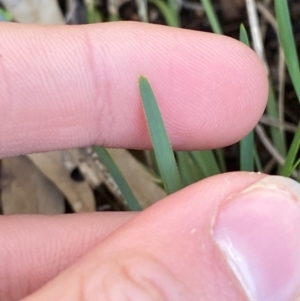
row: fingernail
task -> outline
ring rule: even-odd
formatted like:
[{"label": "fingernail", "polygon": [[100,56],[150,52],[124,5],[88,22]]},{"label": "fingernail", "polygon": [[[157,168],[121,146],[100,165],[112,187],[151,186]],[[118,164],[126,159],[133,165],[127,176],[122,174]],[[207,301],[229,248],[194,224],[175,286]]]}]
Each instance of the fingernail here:
[{"label": "fingernail", "polygon": [[268,176],[234,196],[223,204],[215,220],[212,232],[213,237],[217,245],[225,257],[227,262],[239,281],[248,297],[252,301],[286,301],[293,300],[300,294],[300,184],[290,179],[277,176]]}]

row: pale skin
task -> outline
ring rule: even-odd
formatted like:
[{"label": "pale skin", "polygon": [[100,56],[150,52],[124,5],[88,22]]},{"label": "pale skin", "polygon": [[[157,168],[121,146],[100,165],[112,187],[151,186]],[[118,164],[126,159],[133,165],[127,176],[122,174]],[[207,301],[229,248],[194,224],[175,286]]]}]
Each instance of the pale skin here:
[{"label": "pale skin", "polygon": [[[261,62],[249,48],[231,39],[211,34],[136,23],[118,23],[101,25],[75,27],[45,27],[1,24],[0,37],[0,157],[98,144],[109,147],[145,149],[151,147],[138,90],[138,78],[141,74],[147,77],[157,97],[172,145],[176,149],[208,149],[232,144],[246,135],[258,121],[266,105],[268,87],[266,73]],[[248,173],[229,173],[206,179],[168,197],[141,213],[100,213],[65,216],[0,216],[0,300],[11,301],[22,299],[27,301],[58,300],[68,301],[121,300],[248,300],[245,292],[210,235],[216,212],[229,197],[266,177],[262,174]]]}]

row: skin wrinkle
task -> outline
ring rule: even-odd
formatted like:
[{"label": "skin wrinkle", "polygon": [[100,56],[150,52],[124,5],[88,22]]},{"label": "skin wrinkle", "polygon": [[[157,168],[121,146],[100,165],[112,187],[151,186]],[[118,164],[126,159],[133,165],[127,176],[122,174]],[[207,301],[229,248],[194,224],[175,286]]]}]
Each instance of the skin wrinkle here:
[{"label": "skin wrinkle", "polygon": [[149,286],[145,285],[144,281],[146,280],[146,285],[149,281],[150,285],[151,286],[152,284],[154,288],[156,288],[155,292],[156,291],[158,291],[159,295],[160,295],[164,298],[161,300],[167,300],[162,292],[162,291],[156,284],[152,282],[147,278],[143,275],[141,274],[137,277],[140,277],[139,280],[136,280],[132,273],[134,274],[135,273],[131,270],[136,266],[132,265],[128,267],[126,264],[121,264],[120,262],[120,269],[121,271],[127,279],[133,283],[134,283],[137,288],[141,288],[141,290],[145,292],[146,296],[147,295],[147,291],[152,291],[151,287],[149,289]]},{"label": "skin wrinkle", "polygon": [[[182,60],[181,56],[182,50],[184,46],[181,40],[178,38],[176,33],[172,33],[169,35],[173,36],[171,49],[172,47],[174,54],[173,58],[167,54],[164,61],[166,66],[166,72],[169,83],[169,90],[167,93],[163,92],[162,95],[157,97],[159,103],[159,99],[165,97],[165,94],[170,95],[175,95],[179,93],[186,93],[181,91],[181,87],[182,83],[180,78],[174,77],[174,74],[178,73],[186,68],[184,60]],[[180,135],[180,133],[185,125],[181,125],[179,122],[176,126],[176,132],[171,130],[173,127],[174,118],[171,118],[179,111],[182,104],[174,103],[171,105],[167,105],[166,102],[161,102],[161,108],[164,121],[168,135],[171,141],[177,140]],[[191,130],[189,126],[189,131],[183,131],[188,134]],[[177,60],[173,59],[177,57]]]},{"label": "skin wrinkle", "polygon": [[[153,287],[157,288],[156,289],[163,298],[163,300],[165,300],[167,301],[168,299],[164,291],[161,287],[159,287],[158,283],[155,283],[155,281],[151,280],[151,276],[149,277],[146,276],[148,275],[144,275],[142,279],[142,280],[145,279],[147,283],[148,281]],[[165,265],[162,264],[162,262],[158,262],[158,260],[153,257],[155,256],[150,256],[148,253],[146,257],[150,257],[151,259],[149,260],[154,261],[161,267],[163,267],[163,269],[168,271],[172,276],[174,278],[180,283],[179,281],[171,271],[167,269]],[[136,281],[132,275],[131,276],[132,270],[130,274],[130,269],[129,269],[123,265],[123,267],[121,264],[121,266],[126,274],[127,275],[138,285],[139,285],[138,281]],[[141,280],[140,282],[142,282]]]},{"label": "skin wrinkle", "polygon": [[[139,275],[139,266],[143,265],[141,264],[140,263],[140,259],[150,263],[151,264],[155,263],[154,264],[155,267],[159,267],[159,271],[160,270],[158,274],[162,274],[165,272],[174,285],[174,283],[181,284],[179,285],[183,287],[181,289],[185,291],[185,296],[193,296],[193,291],[181,282],[175,274],[169,269],[165,263],[157,258],[152,254],[145,252],[139,252],[136,257],[138,258],[137,264],[131,264],[131,262],[129,262],[129,267],[131,266],[130,265],[136,268],[137,266],[138,272],[135,274]],[[164,298],[164,300],[173,300],[174,296],[172,297],[161,287],[161,283],[158,278],[155,282],[155,274],[157,274],[152,272],[151,270],[150,274],[143,275],[143,279],[144,279],[154,285],[160,293]],[[134,270],[127,269],[127,271],[134,273]],[[163,280],[165,276],[166,275],[164,275]],[[125,260],[127,259],[126,257]],[[152,275],[152,280],[151,278]]]},{"label": "skin wrinkle", "polygon": [[[75,38],[69,37],[64,40],[65,30],[59,27],[55,32],[53,28],[49,28],[49,36],[58,41],[61,45],[63,52],[58,52],[58,47],[50,44],[49,40],[44,40],[45,44],[43,47],[49,48],[49,58],[45,61],[48,66],[48,71],[40,76],[38,80],[41,81],[42,92],[47,94],[51,90],[55,90],[58,96],[58,100],[54,101],[49,116],[52,118],[43,118],[41,122],[45,122],[44,126],[38,127],[42,134],[48,127],[51,133],[56,131],[59,139],[66,141],[73,141],[79,144],[85,134],[85,140],[90,140],[90,136],[96,132],[90,130],[85,133],[82,130],[82,125],[86,128],[90,128],[89,120],[93,122],[96,118],[90,118],[96,113],[89,104],[93,90],[90,71],[89,72],[87,61],[89,57],[86,53],[85,46],[83,42],[82,30],[76,32]],[[75,72],[65,72],[56,78],[58,67],[56,62],[60,56],[62,56],[65,64]],[[70,89],[65,89],[66,83],[69,86],[73,85],[78,93],[74,92]],[[37,95],[35,98],[35,103],[40,104],[39,98],[44,100],[42,96]],[[37,63],[33,63],[36,71],[40,72],[42,70]],[[42,60],[44,55],[40,54],[37,60]],[[58,114],[66,110],[69,114]],[[37,109],[33,110],[32,114],[37,114]],[[39,112],[43,113],[42,106]],[[85,99],[81,96],[88,95]],[[45,27],[39,30],[46,30]],[[32,89],[32,85],[27,88]],[[39,32],[36,28],[32,27],[35,30]],[[83,72],[77,72],[82,69]],[[62,123],[65,126],[61,127]],[[81,115],[79,113],[80,109]]]},{"label": "skin wrinkle", "polygon": [[[150,285],[154,283],[149,282],[148,278],[142,277],[137,281],[132,274],[132,272],[130,271],[132,267],[130,265],[129,268],[125,265],[120,264],[119,267],[121,272],[129,282],[133,283],[137,288],[139,288],[147,294],[147,291],[151,292],[152,291],[151,288],[149,290],[149,286],[147,289],[147,284],[146,286],[143,280],[147,280],[148,281],[145,281],[150,283]],[[161,290],[158,290],[160,295],[162,295],[163,297]],[[156,286],[154,286],[156,289],[157,291],[158,287]],[[166,300],[165,297],[164,300]]]},{"label": "skin wrinkle", "polygon": [[[167,267],[159,261],[153,255],[140,250],[136,251],[128,250],[124,253],[118,255],[118,259],[114,257],[107,260],[105,257],[99,258],[89,267],[81,271],[87,275],[84,279],[88,285],[82,285],[85,287],[84,300],[92,300],[89,296],[101,296],[105,300],[116,300],[110,296],[117,297],[119,291],[126,292],[127,288],[135,287],[137,295],[144,294],[147,296],[147,292],[155,291],[155,301],[157,300],[157,293],[163,298],[158,300],[172,301],[181,300],[181,296],[193,296],[193,292],[181,283]],[[173,292],[166,291],[163,287],[174,287]],[[127,300],[135,300],[133,291],[128,291],[129,295],[134,297]],[[99,290],[98,283],[103,285]],[[141,265],[145,268],[140,269]]]},{"label": "skin wrinkle", "polygon": [[[83,72],[76,74],[75,73],[75,77],[70,79],[71,82],[76,82],[75,86],[80,86],[82,87],[79,92],[87,95],[87,98],[80,105],[83,109],[81,118],[74,118],[73,113],[78,114],[78,110],[74,110],[72,103],[74,101],[74,97],[69,97],[68,101],[63,101],[59,104],[61,104],[64,111],[70,111],[72,112],[69,117],[69,123],[65,130],[61,139],[69,139],[70,132],[79,140],[78,137],[85,135],[91,141],[91,135],[94,134],[94,131],[90,131],[87,133],[83,133],[80,125],[88,123],[86,121],[93,123],[94,117],[94,111],[90,107],[86,105],[94,99],[94,95],[97,91],[94,83],[95,79],[93,75],[93,70],[90,66],[90,59],[92,56],[92,52],[90,51],[88,41],[84,35],[84,31],[79,31],[72,40],[70,37],[68,40],[70,49],[68,49],[72,56],[75,54],[75,60],[73,64],[77,64],[76,69],[83,65]],[[68,114],[62,117],[68,119]],[[76,56],[80,56],[77,58],[76,60]],[[78,119],[81,122],[77,122]],[[82,42],[78,41],[82,40]]]},{"label": "skin wrinkle", "polygon": [[[163,93],[159,94],[159,91],[153,91],[156,97],[159,104],[166,129],[170,140],[173,141],[179,140],[178,138],[184,135],[186,137],[193,136],[194,131],[190,124],[187,130],[185,125],[177,124],[176,127],[176,133],[174,130],[172,131],[174,120],[173,116],[180,110],[180,104],[176,103],[172,103],[172,105],[168,105],[165,101],[159,101],[164,98],[164,95],[182,93],[181,88],[182,83],[181,80],[173,76],[174,74],[178,73],[178,68],[185,69],[185,62],[179,57],[182,52],[182,48],[185,48],[182,42],[178,38],[176,33],[171,34],[169,35],[173,36],[172,41],[172,45],[171,47],[174,54],[174,57],[170,57],[169,55],[165,55],[164,59],[164,63],[169,84],[167,86],[164,90]],[[180,144],[178,142],[177,146],[179,149],[184,148],[184,143]],[[195,125],[195,130],[199,130],[199,123]],[[183,97],[188,99],[190,95],[190,92],[187,92],[187,97]],[[197,106],[192,103],[196,110]],[[174,60],[175,57],[179,59]]]},{"label": "skin wrinkle", "polygon": [[[13,250],[16,244],[14,240],[9,243],[5,243],[5,236],[11,235],[12,231],[5,231],[6,229],[4,227],[4,232],[1,236],[0,240],[1,249],[1,258],[0,262],[1,266],[0,271],[0,279],[4,279],[0,282],[0,288],[1,286],[0,292],[0,300],[6,300],[6,298],[14,300],[16,299],[16,291],[21,288],[23,289],[28,287],[27,285],[31,281],[26,277],[22,277],[22,281],[18,285],[18,289],[12,286],[7,286],[8,283],[15,283],[14,279],[15,275],[14,273],[15,267],[19,266],[19,263],[22,268],[20,270],[22,275],[23,268],[27,266],[23,264],[17,259],[19,258],[14,258],[15,254]],[[7,217],[2,216],[0,219],[2,220]],[[23,252],[23,256],[26,258],[25,252]],[[19,248],[22,249],[22,244],[20,244]],[[16,233],[17,236],[20,237],[19,233]],[[6,284],[2,287],[1,284]],[[28,289],[23,290],[28,292]],[[5,224],[1,225],[5,227]],[[7,230],[13,230],[12,228]],[[1,240],[3,240],[3,243],[1,243]],[[1,296],[6,296],[4,297]]]},{"label": "skin wrinkle", "polygon": [[79,283],[78,287],[78,291],[79,293],[75,295],[78,295],[78,301],[88,301],[85,297],[85,288],[87,287],[86,283],[88,283],[88,280],[86,278],[86,273],[80,273],[79,278],[78,285]]},{"label": "skin wrinkle", "polygon": [[[0,249],[0,256],[3,260],[0,261],[0,300],[4,299],[2,294],[6,293],[11,295],[10,300],[18,300],[27,292],[28,294],[40,288],[42,284],[52,279],[60,272],[64,270],[102,241],[107,235],[111,234],[113,227],[108,225],[114,220],[118,226],[117,217],[113,217],[115,214],[82,214],[76,216],[20,216],[18,221],[16,216],[4,216],[0,217],[0,227],[1,231],[0,240],[0,244],[5,247]],[[130,220],[135,214],[128,213],[124,221]],[[36,233],[32,238],[28,237],[24,240],[26,233]],[[65,224],[61,222],[64,220],[73,220],[72,224]],[[61,239],[54,243],[53,239],[60,236],[62,235]],[[29,279],[31,282],[26,284],[23,279]],[[64,234],[60,233],[63,226]],[[45,242],[45,237],[47,237],[47,245]],[[85,219],[85,215],[90,217]],[[43,235],[43,231],[48,234]],[[12,236],[11,237],[11,233],[16,233]],[[15,259],[11,260],[13,255]],[[116,215],[120,217],[120,213]],[[55,225],[51,225],[51,221]]]},{"label": "skin wrinkle", "polygon": [[[6,55],[2,55],[2,51],[0,50],[1,51],[0,64],[0,71],[1,85],[2,87],[0,91],[2,92],[3,87],[5,87],[5,93],[3,98],[6,103],[10,103],[11,105],[13,104],[12,91],[11,78],[10,80],[9,72],[7,72],[7,68],[5,62]],[[4,105],[5,106],[1,106],[0,114],[1,118],[1,125],[0,134],[2,128],[2,131],[7,131],[6,127],[7,128],[9,124],[10,123],[6,121],[5,116],[9,116],[8,111],[8,107],[7,105],[7,110],[5,110],[6,106]],[[0,151],[2,148],[1,143],[0,145]]]},{"label": "skin wrinkle", "polygon": [[[163,300],[169,301],[168,300],[168,299],[166,295],[162,289],[158,284],[154,282],[151,278],[145,277],[146,280],[147,278],[148,283],[151,283],[149,284],[153,286],[151,287],[155,287],[158,291],[161,296],[163,296]],[[171,299],[170,301],[172,301]]]},{"label": "skin wrinkle", "polygon": [[103,293],[104,298],[105,296],[104,300],[109,300],[109,285],[107,285],[107,281],[106,283],[105,279],[102,281]]},{"label": "skin wrinkle", "polygon": [[8,300],[12,299],[12,293],[11,295],[12,289],[12,288],[5,285],[6,282],[10,282],[11,276],[10,278],[11,273],[10,272],[11,270],[6,263],[7,261],[6,257],[3,258],[1,255],[0,268],[0,300],[5,300],[4,297],[8,298]]},{"label": "skin wrinkle", "polygon": [[[94,138],[93,143],[97,145],[109,145],[109,142],[111,139],[113,128],[106,126],[109,124],[118,123],[118,115],[114,109],[114,102],[110,91],[113,91],[114,89],[118,89],[118,86],[113,85],[110,79],[109,73],[113,68],[114,70],[113,59],[111,56],[111,46],[106,43],[103,38],[104,33],[100,36],[99,34],[99,41],[93,39],[88,29],[84,29],[89,37],[89,43],[90,51],[93,52],[93,59],[91,63],[95,83],[95,87],[97,90],[97,101],[95,102],[97,109],[98,114],[96,114],[95,123],[95,134]],[[97,65],[96,57],[101,61]],[[94,41],[97,41],[97,45],[95,45]],[[96,68],[100,65],[100,67]],[[101,80],[99,84],[100,78]]]},{"label": "skin wrinkle", "polygon": [[[94,123],[94,138],[90,139],[92,140],[92,144],[96,144],[96,140],[97,142],[99,138],[98,136],[102,130],[98,130],[98,124],[101,116],[103,116],[102,110],[105,103],[104,101],[100,99],[100,87],[97,83],[97,79],[99,78],[98,73],[96,70],[95,55],[95,48],[92,43],[92,42],[89,30],[83,29],[84,38],[86,49],[86,53],[85,53],[88,65],[91,72],[92,78],[93,94],[92,99],[93,107],[91,107],[91,109],[96,108],[96,111]],[[104,87],[104,90],[108,91],[109,87],[105,85],[107,81],[103,80],[104,84],[102,84],[102,91]],[[102,77],[105,78],[105,76]]]}]

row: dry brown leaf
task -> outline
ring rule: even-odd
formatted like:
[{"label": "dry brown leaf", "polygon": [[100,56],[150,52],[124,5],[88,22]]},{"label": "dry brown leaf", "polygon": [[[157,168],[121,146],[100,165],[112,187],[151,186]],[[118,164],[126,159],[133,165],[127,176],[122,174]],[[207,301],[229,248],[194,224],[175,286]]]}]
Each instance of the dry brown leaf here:
[{"label": "dry brown leaf", "polygon": [[2,160],[1,180],[2,196],[2,205],[4,214],[20,214],[24,213],[37,214],[59,214],[64,213],[65,209],[64,197],[62,193],[57,189],[53,183],[46,178],[42,174],[27,157],[23,156],[8,158]]},{"label": "dry brown leaf", "polygon": [[[144,209],[167,195],[165,191],[155,183],[154,177],[150,175],[139,161],[126,150],[120,149],[109,149],[108,151],[117,165],[139,201]],[[75,149],[71,150],[71,153],[81,171],[91,186],[95,188],[103,182],[109,190],[121,203],[126,203],[121,195],[119,190],[115,183],[112,183],[113,180],[106,169],[101,162],[99,162],[97,155],[94,154],[91,148],[85,148],[81,149]]]},{"label": "dry brown leaf", "polygon": [[70,151],[81,173],[82,173],[89,184],[93,189],[97,189],[100,185],[104,184],[120,205],[122,206],[126,204],[126,202],[122,195],[120,190],[116,184],[112,177],[105,167],[99,160],[97,154],[93,151],[92,147],[84,147],[86,148],[74,149]]},{"label": "dry brown leaf", "polygon": [[75,149],[69,150],[69,151],[77,165],[80,171],[83,175],[84,177],[91,187],[93,189],[97,188],[102,183],[104,179],[102,174],[97,169],[97,167],[92,157],[88,155],[84,148],[80,149]]},{"label": "dry brown leaf", "polygon": [[51,0],[2,0],[1,2],[10,13],[17,22],[23,23],[54,24],[64,24],[65,22],[61,12],[58,6],[57,1]]},{"label": "dry brown leaf", "polygon": [[85,180],[80,182],[73,181],[70,176],[70,172],[64,164],[63,159],[68,151],[59,151],[55,152],[51,152],[27,155],[32,161],[41,171],[45,175],[55,184],[66,197],[75,212],[86,212],[95,211],[96,206],[95,203],[95,199],[92,191],[90,187]]}]

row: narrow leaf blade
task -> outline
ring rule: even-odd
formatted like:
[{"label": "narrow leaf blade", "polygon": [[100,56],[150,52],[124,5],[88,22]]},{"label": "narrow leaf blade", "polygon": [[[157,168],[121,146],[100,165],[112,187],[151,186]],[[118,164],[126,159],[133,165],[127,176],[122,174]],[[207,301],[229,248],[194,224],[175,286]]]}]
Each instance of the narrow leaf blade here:
[{"label": "narrow leaf blade", "polygon": [[178,166],[182,180],[184,186],[187,186],[200,180],[204,177],[200,170],[194,162],[194,161],[191,157],[190,153],[185,151],[180,151],[176,152],[177,162],[178,160]]},{"label": "narrow leaf blade", "polygon": [[214,150],[215,154],[218,164],[219,167],[221,172],[224,173],[228,170],[227,169],[224,153],[223,149],[216,149]]},{"label": "narrow leaf blade", "polygon": [[161,0],[148,0],[152,3],[157,6],[157,7],[160,11],[165,19],[167,25],[174,27],[180,27],[180,21],[177,13],[165,2]]},{"label": "narrow leaf blade", "polygon": [[160,111],[155,97],[151,87],[147,79],[141,76],[139,79],[139,87],[147,122],[149,129],[151,139],[156,157],[157,162],[159,170],[166,192],[170,194],[182,188],[182,185],[173,151],[170,144]]},{"label": "narrow leaf blade", "polygon": [[[289,177],[293,171],[297,164],[299,158],[297,158],[297,154],[299,153],[300,147],[300,123],[299,121],[298,127],[287,155],[286,160],[282,169],[280,173],[283,176]],[[297,159],[297,162],[294,161],[296,161]]]},{"label": "narrow leaf blade", "polygon": [[[245,138],[240,141],[240,170],[243,171],[254,171],[254,134],[252,130]],[[240,27],[240,32],[239,37],[240,41],[244,43],[245,45],[250,46],[248,35],[246,30],[244,26],[242,24]]]},{"label": "narrow leaf blade", "polygon": [[99,147],[95,146],[94,150],[97,154],[115,181],[119,188],[128,205],[129,208],[133,211],[138,211],[142,210],[142,208],[136,198],[127,182],[118,167],[115,163],[106,149],[104,148]]},{"label": "narrow leaf blade", "polygon": [[214,9],[212,4],[210,0],[201,0],[202,4],[209,21],[214,33],[218,34],[222,34],[222,30],[217,16]]},{"label": "narrow leaf blade", "polygon": [[278,22],[279,34],[280,40],[284,53],[286,64],[294,86],[299,102],[300,102],[300,71],[298,57],[296,49],[295,43],[290,17],[288,5],[288,1],[282,0],[275,0],[275,6],[276,18]]},{"label": "narrow leaf blade", "polygon": [[247,31],[246,30],[246,29],[243,24],[241,24],[240,29],[239,36],[239,40],[243,43],[248,46],[250,46],[250,43]]},{"label": "narrow leaf blade", "polygon": [[[285,137],[283,133],[280,129],[275,127],[271,127],[270,129],[272,140],[276,148],[282,156],[286,157],[286,146]],[[276,98],[273,86],[271,79],[269,79],[269,93],[267,105],[267,111],[268,115],[273,117],[277,119],[279,118],[279,112]]]},{"label": "narrow leaf blade", "polygon": [[214,154],[213,151],[209,150],[204,150],[206,151],[191,151],[190,154],[195,163],[201,171],[203,173],[204,177],[208,177],[214,175],[220,174],[222,172],[221,171],[217,162]]}]

